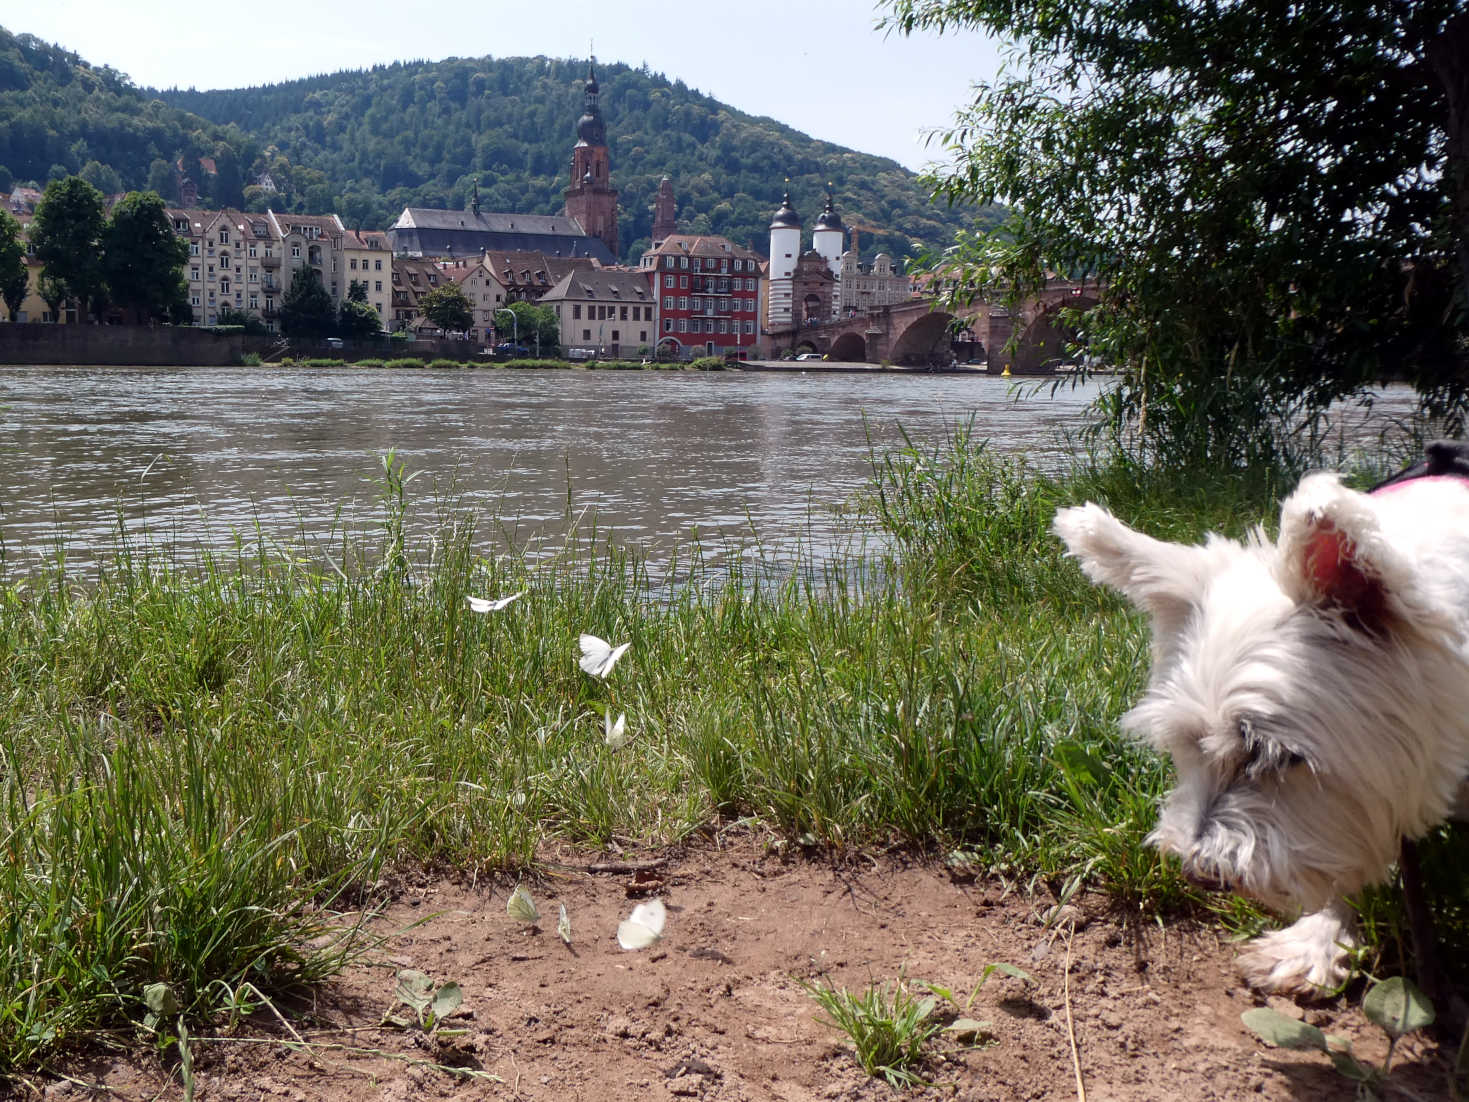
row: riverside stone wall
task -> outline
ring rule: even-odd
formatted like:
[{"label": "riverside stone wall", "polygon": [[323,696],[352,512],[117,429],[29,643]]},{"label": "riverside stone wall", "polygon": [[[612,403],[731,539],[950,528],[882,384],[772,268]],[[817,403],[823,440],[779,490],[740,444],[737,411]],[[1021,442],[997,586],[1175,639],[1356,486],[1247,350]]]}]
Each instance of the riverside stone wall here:
[{"label": "riverside stone wall", "polygon": [[268,363],[287,356],[297,359],[326,358],[346,361],[414,357],[426,360],[441,358],[467,362],[486,361],[477,342],[457,340],[392,341],[385,339],[344,340],[337,344],[299,338],[288,340],[277,334],[250,336],[241,333],[221,334],[190,327],[35,323],[0,323],[0,365],[29,365],[231,366],[240,364],[244,353],[255,353]]},{"label": "riverside stone wall", "polygon": [[71,365],[204,366],[222,366],[240,363],[243,339],[240,334],[222,335],[188,327],[33,323],[0,323],[0,364]]}]

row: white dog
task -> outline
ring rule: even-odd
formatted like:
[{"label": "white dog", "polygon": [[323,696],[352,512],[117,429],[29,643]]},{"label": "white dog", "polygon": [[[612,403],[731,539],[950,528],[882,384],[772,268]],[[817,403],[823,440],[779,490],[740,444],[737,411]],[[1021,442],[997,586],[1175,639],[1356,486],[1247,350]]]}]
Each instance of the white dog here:
[{"label": "white dog", "polygon": [[1239,963],[1249,983],[1264,990],[1318,994],[1345,981],[1355,913],[1342,897],[1385,878],[1404,838],[1417,838],[1450,816],[1469,767],[1469,479],[1440,474],[1392,483],[1370,494],[1349,490],[1330,473],[1307,476],[1282,507],[1279,539],[1272,542],[1259,530],[1243,543],[1212,535],[1202,547],[1162,542],[1132,530],[1095,503],[1059,511],[1053,528],[1092,581],[1113,587],[1152,618],[1153,662],[1147,695],[1123,720],[1124,727],[1171,756],[1178,775],[1150,841],[1180,858],[1186,875],[1197,882],[1238,891],[1272,907],[1307,914],[1293,925],[1253,941]]}]

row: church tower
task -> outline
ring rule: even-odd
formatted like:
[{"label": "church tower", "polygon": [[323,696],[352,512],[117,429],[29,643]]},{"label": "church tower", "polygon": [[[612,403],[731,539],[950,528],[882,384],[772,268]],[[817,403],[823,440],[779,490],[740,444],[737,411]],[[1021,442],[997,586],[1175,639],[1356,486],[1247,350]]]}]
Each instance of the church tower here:
[{"label": "church tower", "polygon": [[606,142],[605,127],[598,104],[599,87],[594,72],[593,64],[589,63],[588,75],[584,90],[584,111],[577,124],[578,141],[573,149],[570,184],[565,193],[565,212],[577,221],[588,235],[600,238],[615,257],[619,255],[617,216],[617,192],[610,184],[610,156]]},{"label": "church tower", "polygon": [[651,246],[654,251],[669,237],[677,232],[676,205],[672,182],[669,177],[664,176],[660,183],[654,205],[654,216],[651,234]]}]

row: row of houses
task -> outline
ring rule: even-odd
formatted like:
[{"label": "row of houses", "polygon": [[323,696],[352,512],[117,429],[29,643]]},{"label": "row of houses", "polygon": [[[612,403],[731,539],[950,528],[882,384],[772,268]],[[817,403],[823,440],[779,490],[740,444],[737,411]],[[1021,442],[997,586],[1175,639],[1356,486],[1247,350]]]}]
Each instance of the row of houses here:
[{"label": "row of houses", "polygon": [[[746,357],[762,353],[770,316],[770,265],[757,253],[722,236],[684,234],[664,229],[634,268],[608,264],[594,255],[487,249],[468,256],[405,255],[393,231],[349,230],[336,214],[318,215],[170,208],[166,213],[175,232],[190,244],[185,280],[195,326],[216,325],[226,310],[256,318],[270,331],[278,331],[283,297],[298,268],[312,268],[338,307],[358,283],[387,331],[442,336],[419,306],[424,295],[447,283],[459,286],[472,307],[473,324],[464,337],[489,345],[512,338],[514,325],[505,309],[511,302],[530,301],[550,307],[558,318],[562,348],[574,356],[586,358],[660,354],[682,359],[709,355]],[[77,322],[75,306],[67,306],[56,319],[38,293],[39,265],[32,263],[31,291],[16,320]],[[884,277],[884,301],[910,296],[913,291],[885,257],[878,256],[876,276],[865,270],[862,278]],[[841,305],[828,294],[807,311],[810,322],[834,315]],[[859,287],[853,251],[842,258],[851,293]],[[25,225],[31,213],[12,200],[12,213]],[[790,319],[791,291],[782,300],[784,322]],[[855,311],[858,295],[850,293],[850,311]],[[878,300],[863,294],[864,308]]]}]

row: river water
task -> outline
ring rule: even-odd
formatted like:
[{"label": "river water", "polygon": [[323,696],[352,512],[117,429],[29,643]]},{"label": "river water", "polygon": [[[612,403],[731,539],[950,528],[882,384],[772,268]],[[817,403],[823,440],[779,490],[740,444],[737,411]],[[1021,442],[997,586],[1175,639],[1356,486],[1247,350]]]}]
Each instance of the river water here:
[{"label": "river water", "polygon": [[903,445],[903,434],[930,446],[972,419],[975,438],[1040,469],[1055,470],[1070,459],[1064,434],[1076,431],[1099,383],[1053,390],[979,375],[528,371],[391,371],[363,369],[0,367],[0,523],[5,573],[13,577],[63,555],[80,569],[110,555],[122,526],[130,539],[182,549],[233,547],[238,534],[253,546],[256,530],[281,543],[370,528],[383,518],[374,481],[390,448],[417,476],[408,493],[419,504],[452,497],[478,514],[487,552],[504,548],[506,531],[518,547],[550,546],[564,537],[571,516],[622,543],[642,546],[656,565],[696,534],[705,548],[778,558],[799,548],[820,559],[852,538],[841,509],[871,478],[871,454]]}]

